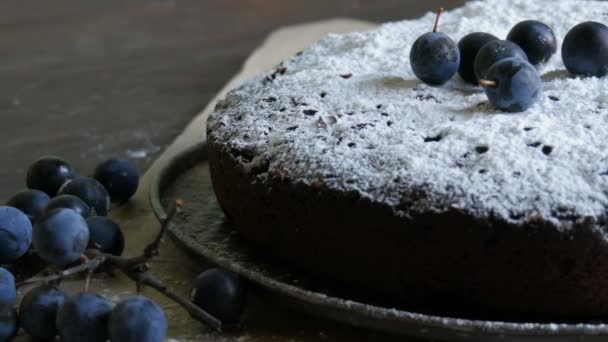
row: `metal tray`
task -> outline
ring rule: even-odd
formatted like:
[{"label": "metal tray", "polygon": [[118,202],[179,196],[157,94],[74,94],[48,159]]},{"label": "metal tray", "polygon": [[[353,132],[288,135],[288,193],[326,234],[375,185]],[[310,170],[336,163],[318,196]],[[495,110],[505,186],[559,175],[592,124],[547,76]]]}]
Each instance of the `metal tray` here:
[{"label": "metal tray", "polygon": [[205,143],[190,148],[161,165],[161,170],[152,182],[150,192],[150,203],[157,218],[162,219],[166,216],[165,205],[176,197],[184,198],[186,204],[182,215],[176,218],[170,229],[171,236],[193,254],[226,269],[236,272],[265,292],[296,310],[327,319],[386,332],[425,338],[454,341],[608,341],[608,325],[604,322],[569,322],[565,323],[505,322],[466,319],[454,317],[444,317],[439,314],[424,314],[371,304],[359,298],[342,294],[334,289],[327,290],[305,274],[299,274],[260,255],[239,238],[237,233],[231,228],[215,198],[207,165],[207,153]]}]

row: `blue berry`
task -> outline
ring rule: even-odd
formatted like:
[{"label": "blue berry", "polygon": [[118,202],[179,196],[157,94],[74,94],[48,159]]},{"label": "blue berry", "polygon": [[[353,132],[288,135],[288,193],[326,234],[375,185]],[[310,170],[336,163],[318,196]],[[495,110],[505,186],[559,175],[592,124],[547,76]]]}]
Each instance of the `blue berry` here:
[{"label": "blue berry", "polygon": [[243,281],[238,275],[224,270],[216,269],[209,269],[198,276],[193,282],[193,288],[192,297],[195,304],[215,317],[224,323],[229,324],[239,323],[238,322],[243,311],[246,294],[245,286]]},{"label": "blue berry", "polygon": [[72,195],[58,195],[51,200],[46,207],[44,212],[47,213],[55,209],[64,208],[73,210],[77,212],[86,219],[91,213],[91,209],[84,201],[77,197]]},{"label": "blue berry", "polygon": [[109,194],[112,202],[117,203],[122,203],[126,202],[136,193],[139,182],[139,173],[137,169],[129,160],[123,159],[109,159],[96,167],[94,174],[94,178],[100,182],[105,187]]},{"label": "blue berry", "polygon": [[585,76],[591,76],[602,77],[608,74],[608,27],[601,23],[588,21],[574,26],[567,34],[564,39],[562,46],[562,55],[563,61],[567,69],[571,74]]},{"label": "blue berry", "polygon": [[459,50],[455,42],[445,34],[437,32],[438,21],[443,9],[440,9],[436,18],[434,30],[419,37],[414,43],[411,48],[410,55],[410,61],[413,72],[423,82],[432,86],[439,86],[447,82],[455,74],[459,67],[460,61],[460,55]]},{"label": "blue berry", "polygon": [[103,252],[118,256],[122,255],[124,248],[124,236],[122,231],[118,225],[106,217],[97,216],[93,216],[86,219],[87,224],[89,228],[89,248],[96,248]]},{"label": "blue berry", "polygon": [[503,59],[512,57],[519,58],[527,62],[527,54],[518,46],[512,42],[504,40],[494,40],[487,43],[479,50],[474,62],[474,70],[478,80],[485,78],[488,71],[492,65]]},{"label": "blue berry", "polygon": [[94,179],[86,177],[78,177],[64,184],[59,190],[58,195],[73,195],[83,200],[94,212],[97,216],[106,216],[109,210],[110,204],[110,198],[104,186]]},{"label": "blue berry", "polygon": [[467,82],[476,85],[479,83],[474,71],[474,64],[478,51],[487,43],[493,40],[498,40],[498,38],[491,34],[480,32],[475,32],[465,36],[458,42],[458,46],[461,58],[458,72],[462,79]]},{"label": "blue berry", "polygon": [[504,111],[511,112],[519,112],[524,111],[534,104],[539,99],[541,92],[541,79],[536,69],[529,63],[518,58],[508,58],[499,61],[491,67],[486,76],[485,80],[479,81],[484,85],[484,89],[489,100],[493,105]]},{"label": "blue berry", "polygon": [[15,284],[15,278],[11,272],[4,268],[0,267],[0,306],[11,306],[15,304],[17,299],[17,292]]},{"label": "blue berry", "polygon": [[28,251],[32,243],[32,225],[28,217],[22,212],[14,207],[0,206],[0,264],[11,264],[16,261]]},{"label": "blue berry", "polygon": [[50,197],[44,192],[37,190],[24,190],[17,193],[12,197],[8,200],[7,205],[16,208],[20,210],[29,217],[30,221],[34,222],[38,219],[43,215],[44,209],[50,201]]},{"label": "blue berry", "polygon": [[46,193],[51,197],[55,196],[60,187],[66,182],[74,178],[75,174],[71,166],[66,162],[58,157],[50,156],[46,156],[39,159],[32,164],[28,170],[26,181],[28,188],[40,190]]},{"label": "blue berry", "polygon": [[5,342],[12,341],[16,335],[18,330],[18,316],[16,310],[11,306],[0,306],[0,341]]},{"label": "blue berry", "polygon": [[98,295],[90,293],[82,293],[66,299],[64,303],[59,309],[57,313],[56,327],[62,342],[105,342],[109,339],[108,324],[109,319],[112,309],[112,304],[104,298]]},{"label": "blue berry", "polygon": [[555,53],[557,49],[557,41],[553,30],[548,26],[540,21],[532,20],[526,20],[515,25],[507,35],[507,40],[517,44],[526,54],[529,61],[532,65],[538,65],[547,62]]},{"label": "blue berry", "polygon": [[163,342],[166,335],[167,329],[167,322],[163,311],[155,302],[145,297],[137,296],[121,301],[114,309],[110,317],[109,326],[110,338],[112,341],[131,342],[138,342],[142,341],[151,342]]},{"label": "blue berry", "polygon": [[33,233],[33,244],[38,255],[46,262],[53,265],[64,266],[78,260],[85,250],[88,244],[89,236],[89,232],[87,224],[83,217],[75,211],[70,209],[55,209],[44,215],[38,223],[34,226]]},{"label": "blue berry", "polygon": [[65,293],[59,288],[49,285],[42,285],[28,291],[21,301],[19,313],[20,317],[20,323],[24,330],[31,336],[35,338],[49,340],[54,339],[57,334],[56,322],[57,312],[59,308],[63,305],[67,297]]}]

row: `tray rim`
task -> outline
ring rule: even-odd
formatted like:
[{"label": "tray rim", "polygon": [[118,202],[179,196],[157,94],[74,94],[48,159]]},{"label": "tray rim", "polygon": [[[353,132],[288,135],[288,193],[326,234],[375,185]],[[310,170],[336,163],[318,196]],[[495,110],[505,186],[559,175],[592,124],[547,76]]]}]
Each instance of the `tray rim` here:
[{"label": "tray rim", "polygon": [[[195,248],[192,240],[170,226],[169,233],[175,240],[197,256],[219,266],[239,274],[263,289],[269,290],[276,295],[288,300],[294,300],[300,304],[317,305],[334,312],[357,314],[358,317],[339,317],[324,315],[316,315],[326,318],[400,334],[422,337],[437,335],[430,332],[431,329],[439,329],[455,335],[451,337],[467,338],[475,336],[486,337],[492,336],[500,338],[513,337],[549,338],[554,337],[582,337],[586,338],[597,337],[608,338],[608,323],[549,323],[493,321],[479,320],[425,314],[367,304],[361,302],[343,299],[312,291],[268,277],[216,256],[212,253],[205,253]],[[148,200],[154,214],[160,222],[168,215],[161,201],[163,191],[171,181],[198,164],[207,160],[206,142],[201,142],[190,146],[163,161],[150,184]],[[414,335],[410,329],[406,329],[380,328],[378,322],[387,320],[395,324],[418,326],[420,330]],[[374,325],[365,320],[376,321]],[[310,310],[300,310],[310,313]]]}]

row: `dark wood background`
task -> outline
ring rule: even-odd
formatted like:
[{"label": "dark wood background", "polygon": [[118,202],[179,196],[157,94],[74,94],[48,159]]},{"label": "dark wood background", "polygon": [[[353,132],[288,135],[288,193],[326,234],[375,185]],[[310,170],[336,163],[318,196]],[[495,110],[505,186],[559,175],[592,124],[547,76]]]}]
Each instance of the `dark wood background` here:
[{"label": "dark wood background", "polygon": [[162,150],[238,69],[243,61],[271,30],[284,25],[333,17],[351,17],[375,21],[385,21],[416,17],[439,6],[455,7],[465,1],[371,0],[116,0],[93,1],[71,0],[37,1],[28,0],[2,0],[0,5],[0,196],[5,199],[14,192],[24,187],[24,174],[29,164],[41,155],[52,154],[61,156],[74,165],[80,174],[89,174],[98,162],[111,156],[131,156],[143,171]]}]

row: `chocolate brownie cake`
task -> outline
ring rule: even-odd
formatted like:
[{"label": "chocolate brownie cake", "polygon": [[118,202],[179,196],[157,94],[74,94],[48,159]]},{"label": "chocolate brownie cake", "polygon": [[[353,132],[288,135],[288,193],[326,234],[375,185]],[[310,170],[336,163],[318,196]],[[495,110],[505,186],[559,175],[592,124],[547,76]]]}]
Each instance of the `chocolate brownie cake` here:
[{"label": "chocolate brownie cake", "polygon": [[[430,13],[420,19],[384,24],[373,31],[329,36],[279,65],[276,69],[243,84],[220,102],[208,121],[207,136],[210,166],[217,199],[244,239],[290,266],[364,291],[391,298],[395,305],[421,309],[438,303],[460,314],[476,313],[507,319],[590,319],[608,316],[608,80],[569,76],[558,54],[539,69],[543,80],[543,98],[529,110],[516,114],[503,113],[490,106],[481,88],[467,85],[456,77],[442,87],[432,88],[415,79],[408,60],[410,47],[417,37],[430,30],[435,14]],[[569,0],[489,0],[472,2],[443,16],[441,29],[455,40],[475,31],[484,31],[503,38],[518,21],[535,18],[551,26],[560,42],[571,27],[586,20],[608,20],[608,2]]]}]

